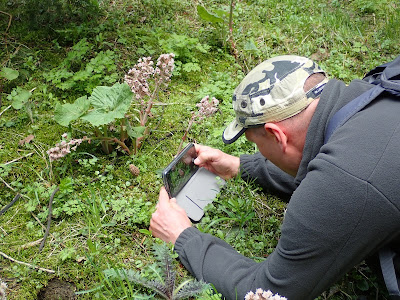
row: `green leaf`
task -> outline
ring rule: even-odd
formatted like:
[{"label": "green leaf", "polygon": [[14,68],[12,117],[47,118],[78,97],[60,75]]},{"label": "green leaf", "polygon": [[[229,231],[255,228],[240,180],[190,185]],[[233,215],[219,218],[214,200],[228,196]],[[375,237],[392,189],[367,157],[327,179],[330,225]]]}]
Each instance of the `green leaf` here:
[{"label": "green leaf", "polygon": [[369,289],[369,285],[367,281],[364,279],[360,281],[357,284],[357,286],[360,290],[365,292],[366,291]]},{"label": "green leaf", "polygon": [[97,127],[103,125],[108,124],[116,119],[123,118],[128,110],[132,99],[133,93],[130,88],[126,83],[121,84],[117,83],[111,87],[99,86],[94,89],[92,94],[89,98],[90,102],[94,109],[81,118],[91,123],[92,125]]},{"label": "green leaf", "polygon": [[12,107],[17,110],[22,108],[25,105],[32,94],[31,92],[22,88],[18,87],[13,89],[10,95],[8,95],[7,99],[12,101]]},{"label": "green leaf", "polygon": [[129,122],[126,122],[126,130],[130,138],[136,139],[143,136],[143,134],[146,128],[147,127],[143,126],[132,127]]},{"label": "green leaf", "polygon": [[16,70],[10,68],[4,67],[3,67],[0,72],[0,76],[6,78],[8,80],[12,80],[16,79],[19,75],[19,72]]},{"label": "green leaf", "polygon": [[182,67],[183,71],[188,72],[197,72],[201,70],[200,66],[198,65],[200,64],[190,62],[189,63],[183,64]]},{"label": "green leaf", "polygon": [[216,23],[220,23],[225,21],[221,18],[215,15],[208,12],[203,6],[199,5],[197,7],[197,12],[201,19],[205,20],[206,21],[211,22],[215,24]]},{"label": "green leaf", "polygon": [[83,96],[83,97],[78,98],[74,103],[70,104],[69,103],[61,105],[62,104],[57,104],[55,110],[54,116],[54,120],[58,123],[63,126],[67,126],[71,123],[70,122],[75,120],[82,116],[82,115],[86,113],[90,106],[90,102],[87,98],[87,96]]},{"label": "green leaf", "polygon": [[85,70],[87,69],[83,70],[82,70],[75,73],[72,78],[73,81],[85,81],[89,79],[91,77],[92,73],[90,70]]},{"label": "green leaf", "polygon": [[253,40],[251,39],[249,40],[245,43],[244,50],[249,51],[257,51],[259,50],[256,46]]}]

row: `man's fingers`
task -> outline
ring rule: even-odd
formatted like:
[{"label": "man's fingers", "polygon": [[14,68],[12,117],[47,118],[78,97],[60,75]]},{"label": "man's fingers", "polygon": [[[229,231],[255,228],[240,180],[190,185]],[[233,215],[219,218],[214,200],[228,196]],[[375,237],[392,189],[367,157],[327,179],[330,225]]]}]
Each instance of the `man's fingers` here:
[{"label": "man's fingers", "polygon": [[160,189],[160,190],[159,196],[162,197],[160,196],[164,197],[168,197],[169,199],[169,196],[164,186],[163,185]]},{"label": "man's fingers", "polygon": [[177,205],[177,200],[175,198],[171,198],[170,201],[171,208],[172,208],[178,211],[183,212],[184,212],[185,215],[187,215],[185,210],[180,206],[179,205],[178,203]]},{"label": "man's fingers", "polygon": [[161,187],[159,195],[159,202],[157,204],[157,208],[161,206],[163,206],[169,203],[169,196],[165,188],[166,187]]},{"label": "man's fingers", "polygon": [[216,156],[214,151],[204,151],[200,153],[199,154],[198,156],[194,161],[195,164],[200,166],[214,162],[216,160]]}]

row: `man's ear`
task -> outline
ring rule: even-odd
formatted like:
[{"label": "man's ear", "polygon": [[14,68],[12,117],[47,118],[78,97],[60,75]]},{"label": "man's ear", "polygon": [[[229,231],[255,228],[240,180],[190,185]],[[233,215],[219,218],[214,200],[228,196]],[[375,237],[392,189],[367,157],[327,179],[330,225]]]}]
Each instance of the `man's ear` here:
[{"label": "man's ear", "polygon": [[272,136],[273,137],[275,142],[278,144],[284,154],[287,148],[287,141],[288,141],[286,133],[283,130],[280,126],[275,123],[266,123],[265,125],[264,123],[264,128],[267,134]]}]

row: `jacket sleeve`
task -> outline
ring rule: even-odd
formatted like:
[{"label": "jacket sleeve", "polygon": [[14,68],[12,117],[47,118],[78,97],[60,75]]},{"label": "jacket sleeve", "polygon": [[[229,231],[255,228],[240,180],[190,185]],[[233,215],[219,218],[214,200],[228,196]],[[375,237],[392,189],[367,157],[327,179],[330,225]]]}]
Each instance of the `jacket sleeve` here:
[{"label": "jacket sleeve", "polygon": [[337,169],[332,164],[324,163],[319,170],[314,170],[309,173],[296,190],[290,200],[281,229],[281,237],[275,250],[265,261],[258,263],[241,255],[225,242],[213,236],[203,233],[192,227],[185,230],[177,239],[175,247],[181,261],[196,278],[213,284],[228,300],[243,299],[247,292],[259,288],[277,293],[291,300],[298,300],[314,299],[352,268],[366,257],[374,253],[386,238],[394,233],[393,222],[399,221],[399,212],[394,211],[391,204],[368,183]]},{"label": "jacket sleeve", "polygon": [[263,190],[274,193],[280,196],[280,197],[287,198],[291,196],[293,192],[297,187],[294,180],[294,177],[286,173],[280,169],[268,160],[259,152],[255,154],[251,155],[241,155],[240,160],[241,168],[240,166],[241,177],[246,181],[253,180],[263,188]]}]

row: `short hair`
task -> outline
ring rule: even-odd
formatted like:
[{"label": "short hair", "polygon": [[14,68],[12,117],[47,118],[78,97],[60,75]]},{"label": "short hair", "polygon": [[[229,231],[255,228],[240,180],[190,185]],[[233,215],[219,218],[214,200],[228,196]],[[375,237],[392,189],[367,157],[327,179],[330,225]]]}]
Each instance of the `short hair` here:
[{"label": "short hair", "polygon": [[306,80],[304,84],[303,89],[306,93],[307,92],[313,88],[315,86],[324,80],[326,77],[324,73],[313,73],[315,74],[311,74]]}]

